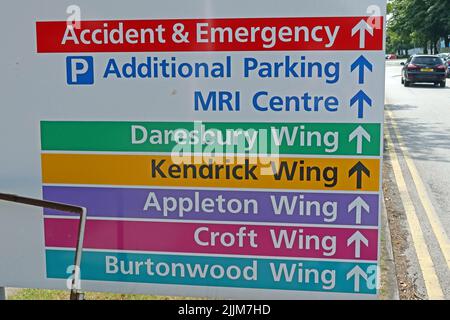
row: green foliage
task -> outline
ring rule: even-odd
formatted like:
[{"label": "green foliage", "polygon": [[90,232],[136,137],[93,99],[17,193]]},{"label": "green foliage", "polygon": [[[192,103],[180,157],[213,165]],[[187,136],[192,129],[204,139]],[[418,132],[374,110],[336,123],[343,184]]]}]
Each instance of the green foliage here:
[{"label": "green foliage", "polygon": [[448,39],[448,35],[450,35],[450,0],[394,0],[389,2],[388,9],[393,16],[388,23],[387,38],[387,47],[388,51],[397,52],[410,49],[414,47],[422,47],[434,52],[437,52],[437,44],[440,38]]},{"label": "green foliage", "polygon": [[[14,300],[69,300],[70,295],[69,291],[46,290],[36,289],[21,289],[15,294],[8,298]],[[197,300],[198,298],[179,297],[159,296],[135,295],[118,294],[108,293],[101,293],[87,292],[85,299],[88,300],[180,300],[193,299]]]}]

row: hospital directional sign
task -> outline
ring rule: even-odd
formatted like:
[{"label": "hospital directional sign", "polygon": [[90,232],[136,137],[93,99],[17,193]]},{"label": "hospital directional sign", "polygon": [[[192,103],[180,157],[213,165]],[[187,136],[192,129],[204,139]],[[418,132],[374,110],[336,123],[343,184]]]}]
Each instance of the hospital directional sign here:
[{"label": "hospital directional sign", "polygon": [[[34,164],[28,168],[20,161],[10,163],[29,176],[39,176],[28,185],[45,199],[87,207],[88,213],[81,271],[82,286],[84,290],[228,298],[342,299],[376,299],[379,291],[381,173],[383,145],[385,1],[322,0],[313,4],[305,1],[284,0],[280,2],[249,0],[243,5],[236,2],[210,1],[211,10],[205,10],[201,1],[178,1],[176,11],[168,4],[157,1],[136,1],[134,6],[121,2],[105,17],[102,7],[107,1],[80,1],[84,19],[77,27],[68,23],[55,0],[34,20],[36,44],[32,62],[38,70],[51,70],[41,74],[33,105],[37,112],[31,114],[34,125],[18,128],[34,139],[25,155]],[[23,285],[58,288],[65,285],[74,256],[78,222],[72,215],[53,210],[44,210],[43,222],[35,230],[34,243],[41,246],[42,272]],[[12,249],[8,256],[14,261],[15,254]]]}]

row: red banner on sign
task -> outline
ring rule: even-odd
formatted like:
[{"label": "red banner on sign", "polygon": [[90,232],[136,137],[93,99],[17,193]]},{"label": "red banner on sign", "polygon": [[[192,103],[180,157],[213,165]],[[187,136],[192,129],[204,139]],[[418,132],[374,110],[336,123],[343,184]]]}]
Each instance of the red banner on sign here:
[{"label": "red banner on sign", "polygon": [[359,50],[383,50],[383,17],[318,17],[316,18],[259,18],[213,19],[142,20],[82,21],[79,29],[75,28],[63,21],[41,22],[36,22],[37,42],[37,53],[92,52],[184,52],[207,51],[286,51]]}]

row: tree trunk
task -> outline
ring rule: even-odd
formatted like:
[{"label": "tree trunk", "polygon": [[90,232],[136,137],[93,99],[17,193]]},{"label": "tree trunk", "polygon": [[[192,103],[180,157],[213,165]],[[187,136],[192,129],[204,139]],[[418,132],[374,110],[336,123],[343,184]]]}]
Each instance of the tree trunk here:
[{"label": "tree trunk", "polygon": [[428,54],[428,41],[424,41],[422,45],[423,49],[423,54]]}]

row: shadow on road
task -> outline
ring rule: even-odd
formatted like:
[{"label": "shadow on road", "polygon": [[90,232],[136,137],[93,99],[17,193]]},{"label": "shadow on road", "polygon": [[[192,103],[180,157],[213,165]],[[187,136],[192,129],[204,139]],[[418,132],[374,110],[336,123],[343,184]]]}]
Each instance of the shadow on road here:
[{"label": "shadow on road", "polygon": [[385,107],[386,110],[393,111],[404,111],[416,109],[418,108],[417,106],[407,105],[397,105],[387,104]]},{"label": "shadow on road", "polygon": [[419,89],[427,89],[444,90],[450,90],[450,87],[447,86],[444,88],[436,86],[433,84],[411,84],[409,88],[412,89],[416,88]]},{"label": "shadow on road", "polygon": [[[421,122],[420,119],[408,119],[396,118],[395,120],[403,138],[404,147],[407,147],[412,158],[418,160],[443,162],[450,163],[450,159],[440,155],[439,149],[450,150],[450,130],[442,129],[447,125],[443,122],[427,123]],[[416,109],[417,107],[409,105],[386,105],[386,109],[391,111],[402,110],[402,111]],[[387,127],[390,128],[391,124],[387,123]]]}]

